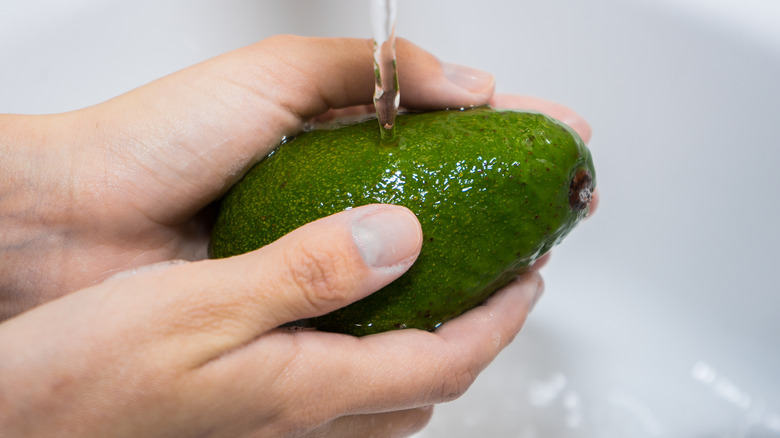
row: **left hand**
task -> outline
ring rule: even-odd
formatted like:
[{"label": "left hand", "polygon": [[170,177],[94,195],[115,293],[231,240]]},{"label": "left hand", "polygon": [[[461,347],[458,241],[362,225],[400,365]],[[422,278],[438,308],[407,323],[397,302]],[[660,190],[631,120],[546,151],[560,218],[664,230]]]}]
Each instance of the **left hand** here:
[{"label": "left hand", "polygon": [[[206,256],[210,207],[248,168],[269,153],[286,136],[297,134],[307,120],[333,109],[370,104],[373,94],[372,41],[352,39],[313,39],[279,35],[178,72],[99,105],[63,114],[40,116],[0,115],[0,144],[4,176],[0,190],[0,320],[64,294],[102,281],[115,272],[170,259],[198,260]],[[405,105],[416,108],[486,104],[493,91],[493,80],[488,74],[469,91],[446,81],[441,64],[434,56],[407,42],[399,40],[398,49],[406,91]]]},{"label": "left hand", "polygon": [[[349,39],[318,39],[283,36],[268,39],[183,70],[101,104],[73,112],[42,116],[0,115],[0,145],[2,149],[4,181],[0,185],[0,321],[56,297],[99,282],[118,271],[172,259],[198,260],[206,257],[211,203],[220,197],[252,165],[269,153],[283,137],[297,134],[308,119],[370,108],[373,92],[372,41]],[[493,97],[494,79],[485,73],[441,63],[437,58],[408,42],[400,39],[397,46],[402,105],[413,110],[484,105],[491,101],[499,106],[518,106],[548,110],[589,137],[588,125],[569,109],[538,100],[514,97]]]}]

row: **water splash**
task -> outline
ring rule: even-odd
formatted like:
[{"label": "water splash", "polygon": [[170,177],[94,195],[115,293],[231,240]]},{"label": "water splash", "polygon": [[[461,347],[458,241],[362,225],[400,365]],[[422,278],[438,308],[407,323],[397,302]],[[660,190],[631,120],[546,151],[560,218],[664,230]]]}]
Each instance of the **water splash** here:
[{"label": "water splash", "polygon": [[374,104],[380,129],[382,143],[389,144],[395,143],[395,118],[398,112],[400,97],[395,50],[395,28],[397,0],[371,0],[371,18],[374,37],[374,63],[375,83]]}]

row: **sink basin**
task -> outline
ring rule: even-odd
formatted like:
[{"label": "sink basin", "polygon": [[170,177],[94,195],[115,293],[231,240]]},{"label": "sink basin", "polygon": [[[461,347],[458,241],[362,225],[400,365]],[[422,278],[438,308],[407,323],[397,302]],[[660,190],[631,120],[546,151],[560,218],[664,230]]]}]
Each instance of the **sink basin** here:
[{"label": "sink basin", "polygon": [[[578,228],[558,249],[545,269],[546,293],[515,342],[482,374],[465,397],[438,407],[430,424],[417,438],[450,437],[780,437],[780,289],[776,276],[780,259],[780,186],[777,169],[780,162],[780,3],[769,0],[591,0],[552,0],[536,2],[431,0],[399,3],[397,32],[449,61],[480,67],[496,74],[499,92],[527,94],[559,101],[579,111],[594,127],[593,150],[602,198],[598,214]],[[56,0],[34,0],[0,5],[0,46],[7,68],[0,70],[3,87],[0,112],[55,112],[93,104],[180,68],[275,33],[370,37],[367,2],[361,0],[318,2],[215,0],[198,2],[141,0],[118,6],[95,0],[76,0],[67,14]]]}]

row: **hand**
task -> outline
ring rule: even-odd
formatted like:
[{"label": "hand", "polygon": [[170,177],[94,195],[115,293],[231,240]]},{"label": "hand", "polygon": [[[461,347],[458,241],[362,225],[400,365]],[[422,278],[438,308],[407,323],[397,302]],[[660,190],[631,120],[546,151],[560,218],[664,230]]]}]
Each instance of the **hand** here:
[{"label": "hand", "polygon": [[[407,330],[359,338],[322,332],[276,329],[281,323],[322,314],[363,297],[391,281],[412,264],[421,245],[421,231],[414,215],[403,207],[375,205],[358,208],[314,222],[257,251],[229,259],[172,263],[125,273],[41,306],[0,325],[0,428],[13,436],[145,437],[232,436],[404,436],[426,424],[433,405],[461,395],[487,363],[514,337],[541,290],[541,280],[534,271],[490,300],[488,304],[442,326],[436,333]],[[353,240],[354,230],[360,229],[361,240]]]},{"label": "hand", "polygon": [[[0,131],[4,180],[0,185],[0,223],[4,231],[0,244],[0,320],[60,295],[99,282],[117,271],[175,258],[194,260],[204,258],[207,239],[209,206],[252,165],[274,148],[283,137],[298,133],[308,118],[369,109],[373,90],[371,42],[364,40],[337,40],[276,37],[188,68],[107,102],[75,112],[44,116],[0,116]],[[488,104],[493,94],[494,78],[482,72],[440,63],[437,59],[406,41],[398,40],[398,53],[403,105],[416,110]],[[570,109],[535,99],[497,95],[491,102],[499,106],[538,108],[568,123],[589,139],[589,126]]]},{"label": "hand", "polygon": [[[0,220],[4,233],[0,243],[0,306],[4,318],[41,305],[0,325],[0,429],[32,435],[99,435],[186,436],[210,431],[216,436],[310,435],[367,430],[406,434],[428,421],[429,405],[458,396],[517,332],[542,286],[534,270],[480,307],[430,333],[408,330],[357,339],[333,334],[278,330],[278,324],[323,313],[364,297],[401,274],[417,256],[419,232],[415,221],[389,231],[405,258],[370,267],[362,258],[367,250],[351,239],[351,229],[369,218],[410,216],[400,207],[370,205],[315,222],[256,252],[227,260],[204,260],[211,204],[254,163],[268,153],[285,136],[298,132],[305,121],[330,111],[369,104],[373,90],[370,41],[276,37],[192,67],[100,105],[61,115],[0,117],[0,138],[7,178],[0,188]],[[398,47],[403,105],[418,109],[480,105],[492,98],[491,76],[445,65],[413,45],[400,41]],[[576,127],[587,126],[567,110],[554,115]],[[103,281],[114,273],[136,268],[140,272]],[[511,98],[512,106],[523,106],[524,98]],[[196,261],[170,264],[175,258]],[[159,262],[155,269],[139,267]]]},{"label": "hand", "polygon": [[[2,244],[0,317],[6,317],[65,293],[90,285],[118,271],[172,258],[203,259],[207,240],[207,206],[239,178],[243,172],[277,146],[283,137],[298,133],[306,121],[329,110],[370,103],[373,89],[371,40],[336,40],[275,37],[197,65],[179,72],[100,105],[65,114],[46,116],[4,116],[0,121],[4,158],[4,176],[10,176],[1,193],[0,216],[4,230],[15,229]],[[413,109],[484,104],[493,92],[493,78],[486,74],[475,78],[456,69],[443,69],[437,59],[403,40],[398,44],[399,62],[408,65],[403,71],[406,96],[403,103]],[[442,77],[449,70],[467,82],[468,91]]]}]

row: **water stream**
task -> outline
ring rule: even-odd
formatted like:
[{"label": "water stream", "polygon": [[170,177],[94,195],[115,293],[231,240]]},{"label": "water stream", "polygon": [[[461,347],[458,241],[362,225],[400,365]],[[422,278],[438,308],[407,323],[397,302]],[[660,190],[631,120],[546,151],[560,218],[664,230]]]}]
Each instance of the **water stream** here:
[{"label": "water stream", "polygon": [[395,28],[397,0],[371,0],[371,17],[374,40],[374,61],[375,83],[374,104],[380,128],[381,139],[383,143],[391,144],[395,142],[395,118],[399,109],[400,98],[395,50]]}]

